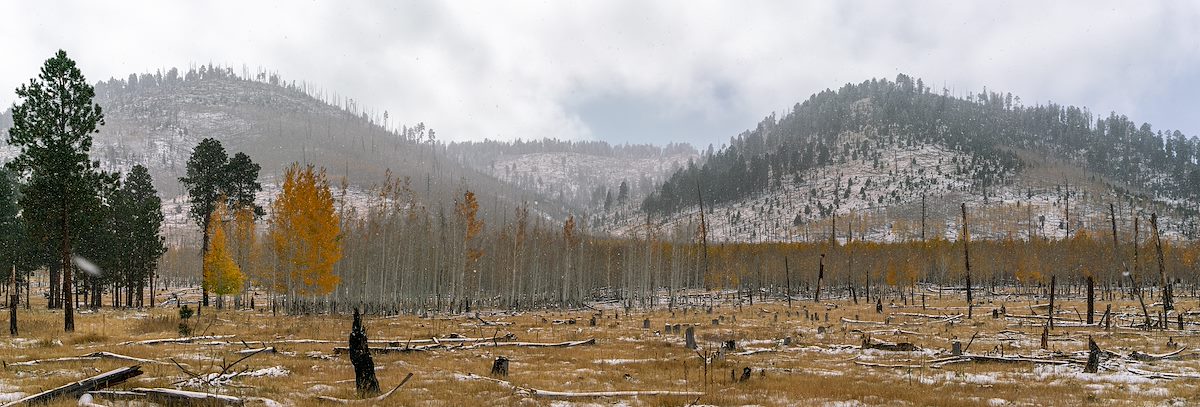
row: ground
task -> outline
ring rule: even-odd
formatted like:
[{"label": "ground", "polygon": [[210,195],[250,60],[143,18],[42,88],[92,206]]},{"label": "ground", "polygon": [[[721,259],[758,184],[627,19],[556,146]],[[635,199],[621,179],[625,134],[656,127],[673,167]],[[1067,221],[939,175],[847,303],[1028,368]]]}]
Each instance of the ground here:
[{"label": "ground", "polygon": [[[423,351],[373,355],[381,388],[392,389],[410,372],[414,377],[385,401],[390,405],[558,405],[570,402],[633,405],[1170,405],[1200,404],[1200,362],[1192,356],[1200,330],[1141,330],[1127,327],[1141,320],[1135,301],[1099,301],[1097,319],[1110,302],[1117,317],[1112,328],[1078,326],[1083,301],[1060,299],[1059,326],[1050,332],[1048,350],[1039,349],[1043,319],[1019,317],[1044,313],[1045,298],[1009,295],[985,295],[967,320],[962,295],[925,289],[913,305],[885,298],[881,314],[864,301],[857,305],[845,298],[760,301],[737,306],[731,293],[723,293],[710,313],[705,305],[628,312],[609,303],[569,312],[487,312],[429,318],[367,316],[364,320],[370,340],[403,341],[457,336],[483,338],[511,333],[517,341],[547,343],[595,339],[595,345],[538,348],[481,346],[442,341],[445,347]],[[334,355],[333,346],[345,346],[351,323],[350,315],[273,316],[269,310],[203,310],[193,335],[233,335],[184,343],[139,344],[126,342],[178,337],[178,313],[174,305],[142,310],[105,308],[76,316],[76,333],[62,334],[62,313],[35,302],[32,310],[19,309],[20,337],[0,339],[0,400],[10,400],[133,363],[114,359],[48,362],[14,366],[14,362],[76,356],[105,351],[164,363],[142,363],[144,374],[116,388],[165,387],[268,399],[286,405],[320,405],[317,395],[355,399],[352,367],[345,355]],[[536,397],[524,389],[579,392],[590,391],[659,390],[703,392],[703,396],[637,396],[564,400]],[[187,386],[189,375],[170,361],[175,360],[197,375],[213,373],[243,356],[236,351],[273,345],[278,353],[259,353],[229,369],[243,374],[215,385]],[[939,365],[949,353],[953,337],[962,342],[968,355],[1032,356],[1066,364],[970,362]],[[1097,374],[1082,373],[1089,334],[1104,350],[1114,352]],[[865,332],[875,340],[912,343],[922,349],[908,353],[861,348]],[[512,359],[507,384],[485,378],[498,355]],[[1133,352],[1167,353],[1180,347],[1186,350],[1166,360],[1139,362],[1127,357]],[[685,347],[683,332],[688,324],[695,324],[698,352]],[[732,382],[731,370],[740,376],[744,367],[753,369],[749,380]],[[736,349],[713,357],[725,340],[734,340]],[[1152,378],[1148,371],[1182,374],[1171,379]],[[1003,305],[1010,316],[992,319],[992,310]],[[682,324],[681,334],[663,332],[666,324]],[[1196,299],[1176,299],[1181,308],[1192,308]],[[124,405],[98,396],[96,402],[105,405]],[[710,357],[707,378],[700,354]],[[331,343],[303,343],[297,339],[327,340]],[[75,405],[76,400],[62,400],[53,405]],[[270,402],[251,398],[248,406]]]}]

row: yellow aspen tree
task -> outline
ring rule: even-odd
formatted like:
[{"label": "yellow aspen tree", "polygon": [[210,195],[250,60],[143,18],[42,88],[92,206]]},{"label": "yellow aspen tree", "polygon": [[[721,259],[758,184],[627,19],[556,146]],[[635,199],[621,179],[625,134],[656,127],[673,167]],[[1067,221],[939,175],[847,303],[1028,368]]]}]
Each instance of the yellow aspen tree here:
[{"label": "yellow aspen tree", "polygon": [[203,260],[203,274],[206,289],[221,297],[238,293],[242,290],[244,282],[244,276],[228,250],[225,232],[225,214],[227,210],[222,200],[216,204],[209,221],[209,250]]},{"label": "yellow aspen tree", "polygon": [[[477,238],[484,228],[484,222],[477,217],[479,207],[475,194],[469,190],[464,193],[463,200],[456,202],[455,211],[462,225],[462,240],[464,255],[459,282],[462,290],[470,291],[470,295],[474,295],[479,286],[479,278],[476,268],[477,261],[483,256],[484,252],[479,243]],[[469,293],[463,292],[459,296],[466,297]],[[469,281],[473,287],[465,287]],[[474,278],[468,279],[466,275],[470,275]]]},{"label": "yellow aspen tree", "polygon": [[[272,203],[272,215],[269,234],[270,240],[278,260],[280,271],[287,278],[286,289],[292,292],[307,295],[325,295],[333,291],[340,281],[340,277],[334,273],[333,266],[342,256],[340,219],[334,207],[334,200],[324,168],[318,170],[312,165],[301,166],[294,162],[285,172],[283,187]],[[277,278],[276,289],[281,288]]]}]

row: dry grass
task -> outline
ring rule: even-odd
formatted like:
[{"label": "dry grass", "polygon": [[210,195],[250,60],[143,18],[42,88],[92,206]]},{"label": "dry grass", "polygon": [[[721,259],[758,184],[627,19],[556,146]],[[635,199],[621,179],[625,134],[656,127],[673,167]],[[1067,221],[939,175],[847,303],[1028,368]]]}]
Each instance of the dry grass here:
[{"label": "dry grass", "polygon": [[[388,401],[397,405],[459,406],[464,405],[549,405],[551,400],[531,399],[491,381],[461,379],[463,374],[487,374],[494,357],[505,356],[512,360],[509,381],[519,386],[558,391],[681,390],[706,392],[697,400],[674,397],[646,397],[623,400],[635,405],[682,405],[692,403],[719,405],[814,405],[855,400],[867,405],[986,405],[990,402],[1017,405],[1143,405],[1200,403],[1198,379],[1140,380],[1115,366],[1097,375],[1080,375],[1081,366],[1051,367],[1017,364],[964,363],[933,368],[926,363],[948,351],[950,338],[968,339],[979,332],[968,353],[1004,350],[1005,354],[1037,355],[1041,328],[1032,321],[991,318],[990,309],[1001,305],[1001,296],[977,308],[975,318],[955,324],[893,315],[888,326],[839,322],[841,318],[882,322],[896,312],[951,314],[960,313],[961,298],[929,298],[929,306],[885,306],[884,314],[876,314],[873,306],[835,299],[823,304],[796,301],[790,310],[780,301],[741,306],[719,305],[709,315],[704,308],[629,313],[607,308],[596,327],[587,326],[593,311],[484,315],[487,320],[513,322],[512,327],[488,327],[467,316],[367,318],[365,322],[371,339],[418,339],[455,333],[479,338],[511,332],[521,341],[553,342],[597,338],[597,345],[567,348],[482,348],[374,355],[381,387],[392,388],[410,371],[415,377]],[[282,339],[320,339],[345,341],[351,322],[348,316],[270,316],[269,312],[206,309],[196,325],[196,335],[237,335],[228,341],[189,344],[119,345],[123,341],[176,337],[177,313],[173,307],[142,311],[105,309],[77,316],[77,333],[62,334],[60,312],[38,308],[20,313],[21,337],[0,340],[0,360],[7,362],[80,355],[101,350],[162,361],[175,359],[197,373],[215,372],[239,357],[235,352],[245,346],[275,345],[280,353],[257,355],[238,365],[251,371],[278,366],[290,372],[284,377],[238,377],[230,387],[196,389],[235,395],[264,397],[295,405],[317,405],[314,394],[354,399],[352,368],[344,356],[333,357],[331,344],[281,343]],[[1188,348],[1196,346],[1200,331],[1174,332],[1059,328],[1053,331],[1050,352],[1084,352],[1088,334],[1105,348],[1126,355],[1129,351],[1167,352],[1168,337]],[[35,392],[121,366],[128,362],[104,360],[7,367],[0,375],[0,393]],[[682,335],[660,334],[664,323],[695,324],[702,351],[714,351],[724,339],[738,340],[739,351],[764,349],[768,351],[744,356],[730,355],[710,366],[708,383],[697,353],[684,347]],[[930,350],[923,352],[886,352],[857,350],[862,331],[888,331],[899,328],[919,335],[878,332],[873,337],[890,341],[908,341]],[[169,387],[188,376],[170,364],[142,366],[146,373],[121,387]],[[1200,373],[1200,362],[1184,359],[1138,365],[1147,370]],[[1028,314],[1031,301],[1010,297],[1003,303],[1012,314]],[[889,369],[858,366],[854,360],[925,366],[920,368]],[[753,367],[752,379],[742,383],[730,382],[730,371]],[[1116,302],[1113,308],[1133,314],[1133,302]],[[1066,301],[1063,310],[1084,309],[1079,301]],[[552,320],[577,319],[576,325],[552,324]],[[802,314],[816,312],[822,320],[808,321]],[[1181,307],[1191,307],[1196,300],[1180,299]],[[651,330],[642,329],[642,319],[651,319]],[[791,347],[775,342],[791,336]],[[724,317],[724,322],[714,327],[710,320]]]}]

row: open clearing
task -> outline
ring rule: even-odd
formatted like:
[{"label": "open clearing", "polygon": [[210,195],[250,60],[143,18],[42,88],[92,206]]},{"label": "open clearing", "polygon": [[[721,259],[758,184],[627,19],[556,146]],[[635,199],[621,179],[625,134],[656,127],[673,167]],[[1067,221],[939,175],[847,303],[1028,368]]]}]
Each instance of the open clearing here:
[{"label": "open clearing", "polygon": [[[729,293],[721,294],[710,313],[706,306],[631,312],[605,304],[570,312],[486,312],[428,318],[405,316],[363,318],[373,346],[394,351],[373,353],[380,385],[387,392],[412,373],[411,379],[380,404],[447,406],[472,405],[555,405],[565,403],[653,405],[1194,405],[1200,402],[1200,363],[1194,350],[1200,330],[1195,323],[1177,329],[1175,316],[1168,331],[1128,328],[1142,319],[1134,301],[1097,302],[1097,321],[1110,302],[1116,315],[1111,328],[1080,325],[1085,304],[1075,300],[1062,301],[1045,350],[1040,348],[1045,311],[1043,298],[1009,295],[986,295],[968,320],[961,295],[927,290],[924,306],[883,303],[883,313],[876,313],[875,304],[853,304],[845,298],[794,300],[790,309],[781,299],[735,305]],[[35,303],[31,311],[19,310],[21,337],[0,339],[0,400],[8,401],[117,368],[140,364],[144,374],[108,390],[164,387],[243,397],[247,405],[326,405],[317,396],[355,399],[353,370],[345,354],[335,354],[334,348],[346,346],[351,316],[273,316],[269,310],[218,310],[207,307],[197,321],[194,336],[207,337],[187,342],[144,341],[177,337],[178,314],[174,306],[145,310],[101,310],[79,314],[75,334],[61,334],[61,313]],[[628,395],[569,398],[549,392],[611,392],[616,391],[699,392],[703,395]],[[1107,352],[1097,374],[1084,373],[1089,335]],[[862,349],[864,333],[877,342],[911,343],[920,349],[913,351]],[[493,362],[499,355],[512,360],[508,377],[488,376]],[[951,340],[959,340],[972,360],[950,359]],[[274,347],[233,365],[222,378],[212,375],[256,349]],[[693,324],[699,350],[687,349],[683,332]],[[149,360],[137,363],[96,354],[104,352]],[[1178,309],[1196,306],[1195,298],[1177,298]],[[100,396],[94,401],[102,405],[131,405]],[[1009,315],[993,318],[992,311],[1003,305]],[[61,399],[50,405],[76,405],[76,399]],[[718,350],[729,340],[734,340],[734,350]],[[557,344],[562,346],[531,347],[519,343]],[[1009,361],[984,360],[985,356],[1002,356]],[[702,354],[708,357],[707,381]],[[680,324],[679,335],[667,326]]]}]

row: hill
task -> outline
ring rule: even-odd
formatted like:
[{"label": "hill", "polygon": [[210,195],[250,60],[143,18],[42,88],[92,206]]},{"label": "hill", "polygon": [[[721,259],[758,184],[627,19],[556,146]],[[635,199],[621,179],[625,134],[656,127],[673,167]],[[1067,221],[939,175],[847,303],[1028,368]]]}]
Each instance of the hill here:
[{"label": "hill", "polygon": [[[465,188],[476,192],[481,202],[489,203],[480,212],[486,218],[499,218],[504,211],[523,201],[540,201],[529,193],[447,157],[446,145],[436,139],[436,132],[420,123],[409,126],[389,126],[390,115],[361,108],[354,100],[319,90],[305,84],[286,81],[275,73],[237,74],[230,68],[206,65],[181,73],[177,69],[97,82],[95,102],[103,108],[106,123],[95,136],[91,155],[108,171],[124,171],[138,163],[149,167],[164,203],[170,233],[194,230],[186,219],[187,207],[178,178],[184,175],[191,150],[202,138],[217,138],[229,152],[245,152],[262,167],[261,178],[265,192],[258,197],[263,205],[277,189],[277,179],[286,165],[298,161],[325,167],[335,184],[346,178],[350,204],[363,207],[376,195],[375,188],[389,178],[408,178],[421,201],[434,208],[450,206]],[[542,217],[561,218],[567,207],[550,199],[543,199],[532,210]],[[0,114],[0,134],[6,134],[11,124],[10,111]],[[3,144],[0,148],[0,159],[6,160],[16,154],[16,149]]]},{"label": "hill", "polygon": [[618,234],[637,233],[650,215],[653,225],[695,228],[700,196],[705,200],[709,234],[717,240],[762,241],[829,239],[836,217],[844,218],[838,239],[858,237],[886,241],[958,235],[959,203],[967,203],[977,218],[974,235],[985,238],[1063,237],[1080,229],[1104,230],[1111,221],[1109,203],[1123,228],[1132,213],[1158,211],[1168,232],[1185,237],[1196,237],[1195,208],[1200,189],[1199,142],[1178,132],[1154,131],[1149,124],[1139,125],[1116,113],[1098,117],[1085,108],[1052,104],[1023,106],[1019,97],[988,91],[963,97],[933,92],[921,82],[900,74],[895,81],[875,79],[815,94],[781,117],[772,114],[719,150],[704,152],[701,162],[675,172],[639,206],[645,215],[619,217],[606,224]]}]

